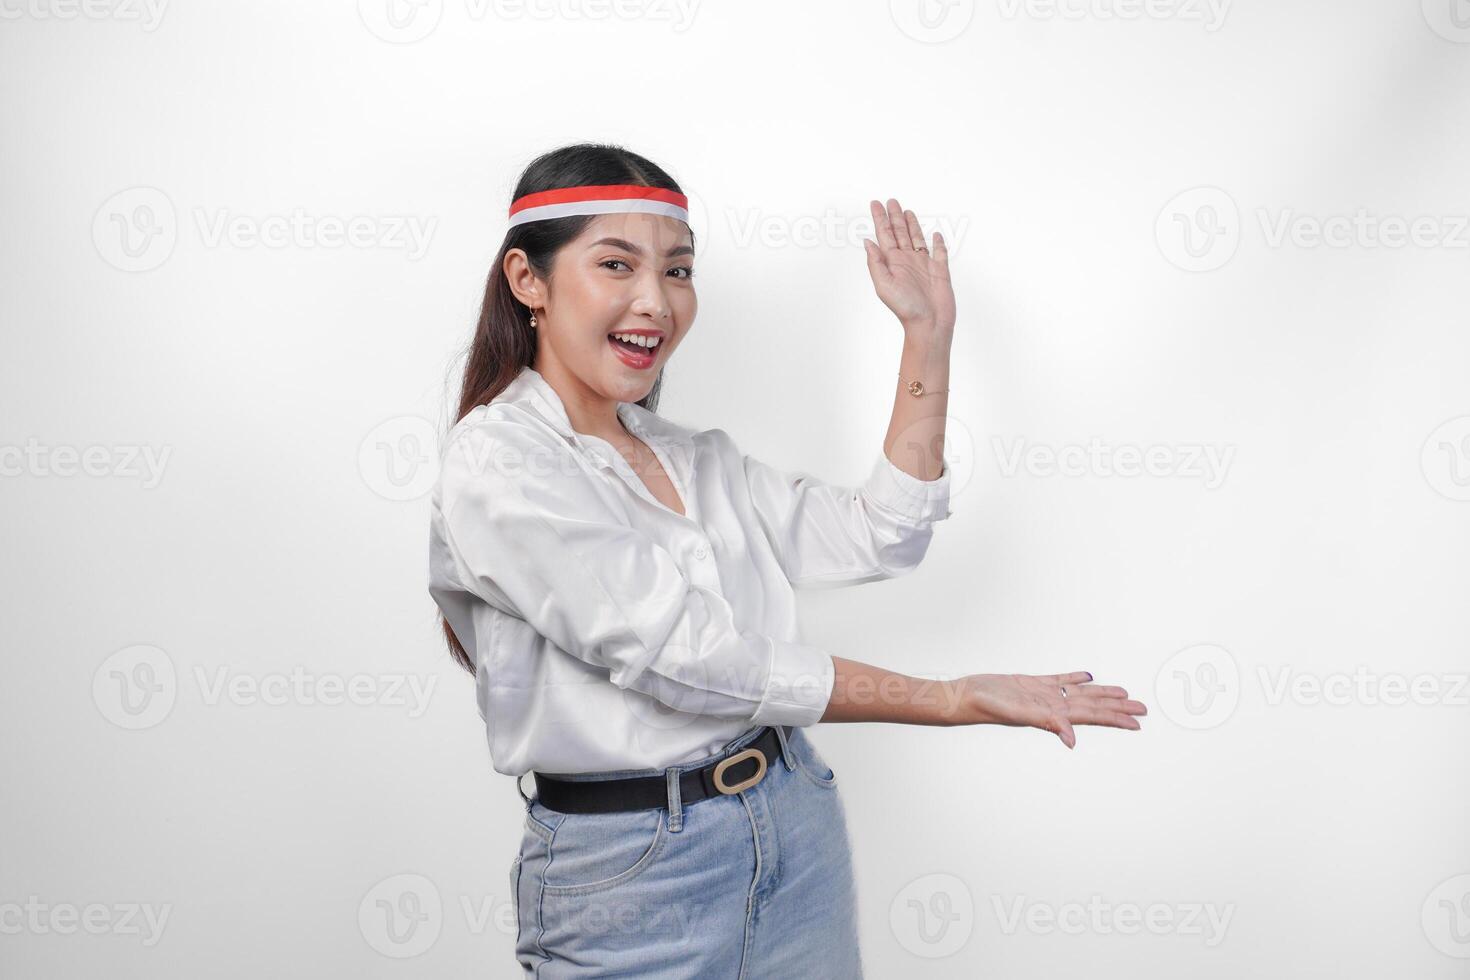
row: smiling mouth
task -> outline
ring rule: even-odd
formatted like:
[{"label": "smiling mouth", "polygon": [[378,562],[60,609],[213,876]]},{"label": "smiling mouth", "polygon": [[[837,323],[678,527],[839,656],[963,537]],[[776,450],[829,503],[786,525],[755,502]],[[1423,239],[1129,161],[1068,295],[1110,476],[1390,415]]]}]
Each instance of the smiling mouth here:
[{"label": "smiling mouth", "polygon": [[608,339],[610,344],[628,356],[639,361],[652,361],[656,356],[664,341],[662,337],[651,337],[622,333],[610,333]]}]

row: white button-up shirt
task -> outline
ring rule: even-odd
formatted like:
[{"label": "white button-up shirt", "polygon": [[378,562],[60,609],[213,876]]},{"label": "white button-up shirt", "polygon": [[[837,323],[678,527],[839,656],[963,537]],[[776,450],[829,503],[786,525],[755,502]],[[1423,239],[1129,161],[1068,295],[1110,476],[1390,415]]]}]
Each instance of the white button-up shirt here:
[{"label": "white button-up shirt", "polygon": [[810,726],[823,716],[835,679],[830,652],[802,642],[793,587],[822,588],[888,579],[916,568],[928,548],[934,522],[948,517],[950,469],[925,482],[895,467],[881,452],[861,487],[830,486],[802,473],[785,473],[744,454],[723,429],[690,430],[630,402],[618,403],[620,421],[656,454],[684,503],[685,516],[659,502],[611,442],[573,430],[561,399],[540,373],[527,366],[501,394],[460,419],[445,440],[431,511],[429,591],[476,666],[477,696],[495,770],[506,774],[591,772],[666,767],[709,755],[753,725]]}]

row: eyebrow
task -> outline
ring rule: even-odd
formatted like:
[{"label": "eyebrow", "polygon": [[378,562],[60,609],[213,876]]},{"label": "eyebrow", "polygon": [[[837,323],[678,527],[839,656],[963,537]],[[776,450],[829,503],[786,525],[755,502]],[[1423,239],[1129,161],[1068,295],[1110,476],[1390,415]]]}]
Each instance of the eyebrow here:
[{"label": "eyebrow", "polygon": [[[625,240],[613,237],[606,237],[591,243],[590,248],[605,245],[611,246],[631,253],[640,257],[644,255],[644,250],[640,247]],[[665,253],[665,257],[670,258],[682,255],[694,255],[694,249],[687,245],[679,245],[670,249]]]}]

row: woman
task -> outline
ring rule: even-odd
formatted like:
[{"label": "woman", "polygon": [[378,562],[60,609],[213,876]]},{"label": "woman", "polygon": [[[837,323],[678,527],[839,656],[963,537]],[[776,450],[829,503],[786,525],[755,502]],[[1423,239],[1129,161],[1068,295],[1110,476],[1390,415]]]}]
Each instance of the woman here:
[{"label": "woman", "polygon": [[871,202],[878,242],[864,242],[875,290],[905,331],[888,435],[863,486],[849,489],[777,470],[742,452],[722,429],[691,430],[655,414],[662,371],[695,322],[694,243],[679,185],[655,164],[620,147],[582,144],[554,150],[531,163],[515,187],[509,230],[491,271],[432,505],[430,584],[453,656],[474,675],[495,770],[536,782],[509,882],[518,918],[517,959],[538,977],[860,977],[852,862],[836,778],[803,730],[818,721],[874,721],[934,725],[998,724],[1044,728],[1072,747],[1074,723],[1138,729],[1143,706],[1082,672],[1045,676],[973,675],[939,686],[839,657],[800,641],[793,588],[850,585],[901,576],[921,563],[935,523],[949,516],[949,471],[941,454],[954,310],[943,237],[927,247],[913,213]]}]

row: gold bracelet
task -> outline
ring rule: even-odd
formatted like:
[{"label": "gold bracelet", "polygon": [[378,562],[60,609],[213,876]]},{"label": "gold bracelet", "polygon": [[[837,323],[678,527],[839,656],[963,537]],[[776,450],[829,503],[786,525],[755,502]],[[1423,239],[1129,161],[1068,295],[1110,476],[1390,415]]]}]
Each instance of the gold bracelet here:
[{"label": "gold bracelet", "polygon": [[[910,394],[916,397],[921,397],[927,394],[935,394],[947,392],[951,390],[950,388],[943,389],[938,391],[926,391],[922,382],[916,380],[905,383],[906,388]],[[900,381],[902,381],[901,372],[899,374]]]}]

